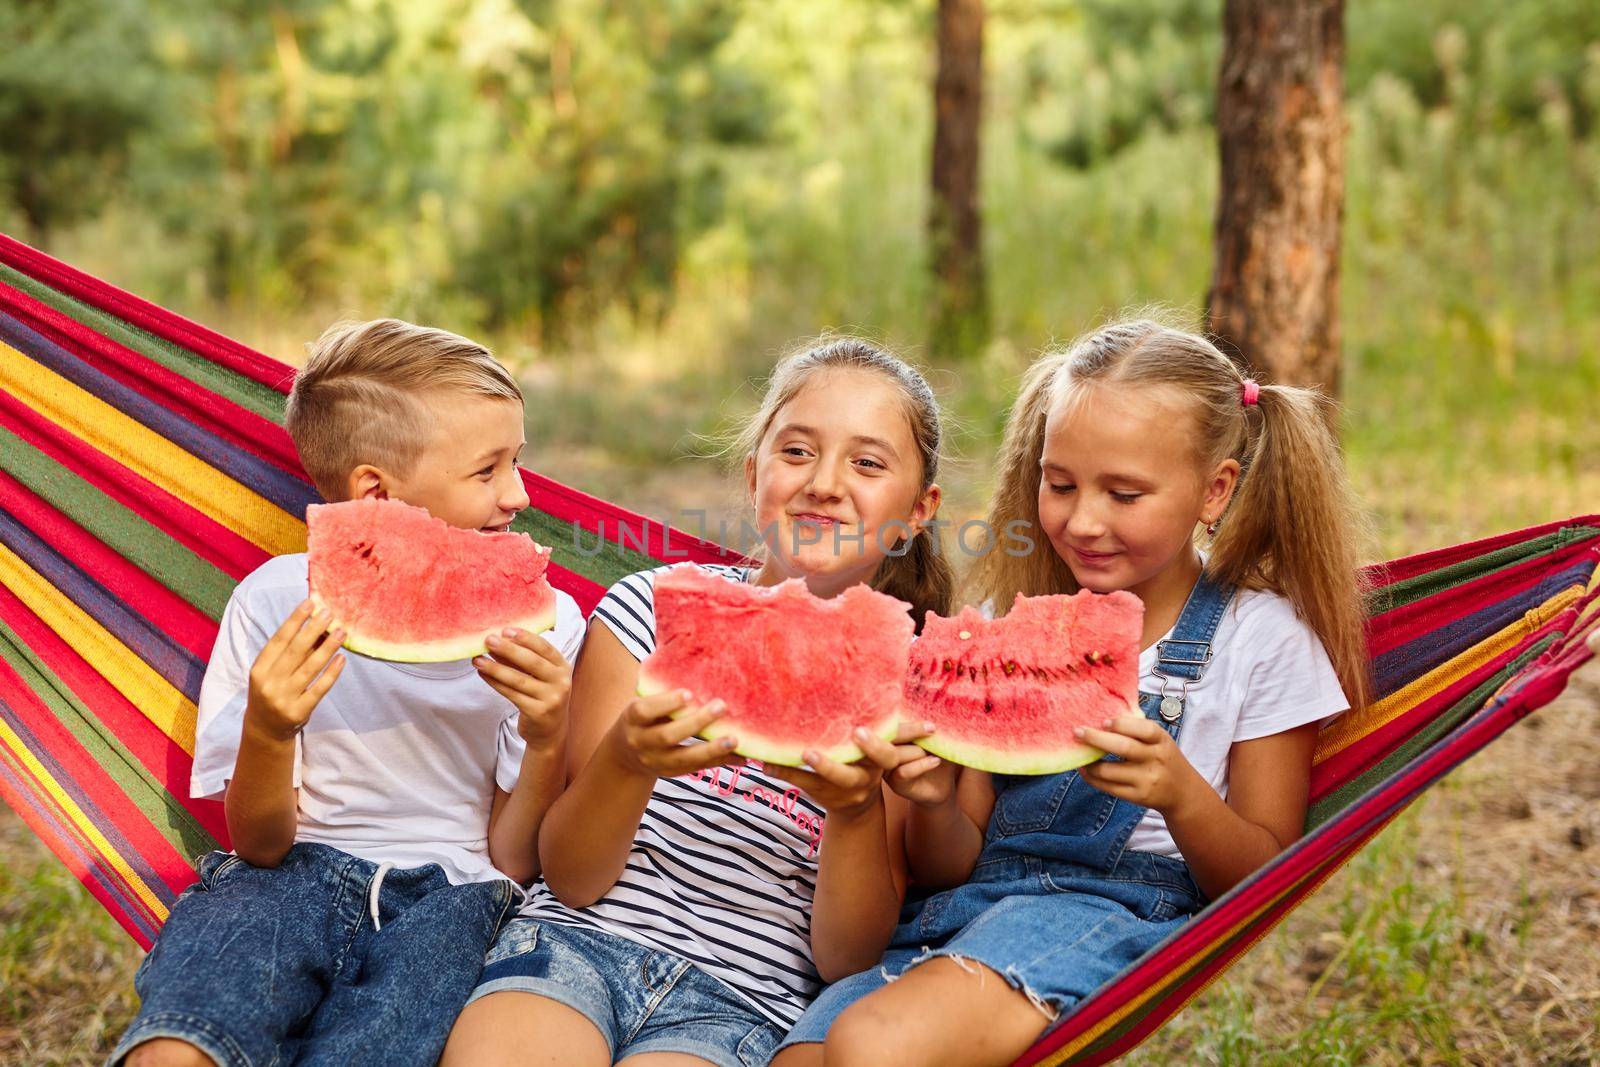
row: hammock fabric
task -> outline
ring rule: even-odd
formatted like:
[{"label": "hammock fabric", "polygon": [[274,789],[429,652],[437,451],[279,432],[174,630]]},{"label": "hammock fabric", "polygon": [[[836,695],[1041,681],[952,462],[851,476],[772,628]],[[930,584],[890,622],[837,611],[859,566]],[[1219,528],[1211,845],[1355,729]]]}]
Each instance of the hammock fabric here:
[{"label": "hammock fabric", "polygon": [[[188,798],[196,695],[223,606],[234,584],[271,555],[304,549],[303,508],[316,499],[280,424],[291,368],[0,235],[0,794],[142,946],[149,946],[179,892],[195,879],[191,859],[227,840],[220,804]],[[1020,1062],[1100,1064],[1130,1050],[1202,990],[1432,783],[1559,692],[1587,655],[1582,638],[1600,620],[1600,516],[1586,516],[1414,556],[1374,569],[1370,646],[1377,681],[1375,702],[1326,725],[1317,747],[1308,835],[1062,1019]],[[552,577],[588,610],[611,581],[664,560],[730,560],[728,551],[526,471],[532,505],[516,526],[555,550]]]}]

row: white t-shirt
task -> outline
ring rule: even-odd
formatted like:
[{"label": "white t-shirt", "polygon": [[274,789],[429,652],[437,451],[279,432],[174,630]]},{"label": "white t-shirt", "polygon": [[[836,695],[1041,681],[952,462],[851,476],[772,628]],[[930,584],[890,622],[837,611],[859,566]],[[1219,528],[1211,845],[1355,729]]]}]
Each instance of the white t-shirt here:
[{"label": "white t-shirt", "polygon": [[[294,783],[298,791],[296,840],[324,843],[365,859],[406,868],[436,862],[453,884],[503,877],[487,856],[488,822],[496,786],[509,792],[516,785],[525,745],[517,731],[517,709],[480,678],[469,660],[430,664],[399,664],[347,652],[344,670],[297,737]],[[250,668],[270,636],[307,596],[307,559],[304,553],[272,558],[243,580],[229,599],[201,689],[191,796],[220,798],[233,772],[239,748]],[[572,663],[583,640],[584,620],[575,600],[558,590],[556,627],[544,636]]]},{"label": "white t-shirt", "polygon": [[[618,881],[600,900],[582,910],[565,907],[542,882],[535,884],[520,914],[546,922],[593,928],[686,958],[733,990],[772,1021],[789,1028],[821,988],[810,950],[810,926],[820,841],[827,814],[795,786],[763,774],[760,762],[657,780],[643,814],[636,837]],[[594,608],[593,619],[606,625],[635,658],[642,660],[656,648],[654,580],[666,567],[623,577]],[[747,581],[753,571],[728,565],[699,565],[732,581]]]},{"label": "white t-shirt", "polygon": [[[1339,714],[1349,706],[1331,662],[1319,639],[1296,614],[1289,600],[1273,592],[1239,590],[1221,619],[1212,643],[1213,657],[1199,682],[1190,683],[1179,738],[1179,750],[1225,800],[1228,792],[1228,754],[1233,743],[1268,736]],[[1126,848],[1182,858],[1160,813],[1150,809],[1133,831]],[[1160,693],[1163,678],[1154,673],[1157,657],[1155,644],[1141,653],[1139,664],[1139,690],[1146,693]],[[1182,679],[1166,679],[1168,695],[1182,692]]]}]

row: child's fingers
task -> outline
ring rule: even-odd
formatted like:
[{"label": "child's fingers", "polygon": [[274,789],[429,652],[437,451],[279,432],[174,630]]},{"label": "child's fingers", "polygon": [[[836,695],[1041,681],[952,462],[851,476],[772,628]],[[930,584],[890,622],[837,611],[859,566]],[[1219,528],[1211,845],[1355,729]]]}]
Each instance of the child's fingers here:
[{"label": "child's fingers", "polygon": [[537,654],[543,659],[559,668],[568,666],[565,658],[552,642],[540,633],[532,631],[512,628],[503,631],[501,636]]},{"label": "child's fingers", "polygon": [[893,743],[897,745],[901,745],[930,736],[935,730],[935,724],[929,721],[913,722],[902,720],[899,724]]},{"label": "child's fingers", "polygon": [[[486,643],[489,654],[494,658],[527,674],[547,682],[555,682],[567,671],[567,665],[558,652],[538,635],[523,631],[509,631],[521,635],[515,639],[496,635],[489,636]],[[532,642],[537,642],[542,648],[533,646]]]},{"label": "child's fingers", "polygon": [[317,609],[303,622],[298,631],[290,639],[280,656],[279,665],[291,671],[298,670],[332,624],[331,614],[325,609]]},{"label": "child's fingers", "polygon": [[804,760],[817,777],[842,789],[858,788],[873,779],[873,772],[868,770],[860,764],[842,764],[817,751],[812,750],[803,753]]},{"label": "child's fingers", "polygon": [[272,663],[275,662],[312,613],[314,606],[309,598],[300,603],[290,615],[271,636],[257,656],[257,665],[265,669],[270,669]]},{"label": "child's fingers", "polygon": [[1114,732],[1149,743],[1158,741],[1165,732],[1161,726],[1140,714],[1126,714],[1114,717],[1107,722],[1106,728]]},{"label": "child's fingers", "polygon": [[516,691],[536,698],[540,693],[548,692],[559,679],[544,680],[489,657],[481,656],[473,659],[473,665],[486,680],[491,678]]},{"label": "child's fingers", "polygon": [[302,718],[306,718],[332,687],[341,673],[347,660],[343,655],[337,655],[327,664],[326,668],[310,685],[300,697],[296,704]]},{"label": "child's fingers", "polygon": [[673,747],[700,733],[726,713],[726,708],[722,701],[714,700],[709,704],[645,730],[641,736],[646,743],[660,747]]},{"label": "child's fingers", "polygon": [[673,751],[665,762],[669,765],[662,775],[680,775],[744,760],[733,751],[738,741],[733,737],[725,737],[703,744],[681,746]]},{"label": "child's fingers", "polygon": [[480,673],[485,683],[519,708],[530,700],[538,704],[554,707],[559,703],[562,694],[556,688],[539,684],[514,686]]},{"label": "child's fingers", "polygon": [[313,681],[339,650],[345,635],[343,629],[336,629],[328,633],[327,638],[311,650],[303,662],[290,677],[290,683],[297,690],[303,690]]},{"label": "child's fingers", "polygon": [[859,728],[854,731],[854,739],[863,752],[866,759],[887,771],[899,766],[903,759],[902,753],[900,749],[865,729]]},{"label": "child's fingers", "polygon": [[1114,732],[1087,727],[1079,727],[1074,732],[1076,738],[1084,743],[1107,753],[1120,756],[1125,759],[1136,758],[1143,754],[1147,747],[1145,742]]},{"label": "child's fingers", "polygon": [[901,765],[894,772],[897,780],[903,783],[913,781],[938,768],[942,763],[941,758],[930,754],[926,754]]},{"label": "child's fingers", "polygon": [[692,696],[687,690],[670,690],[654,695],[636,698],[629,703],[625,712],[629,720],[633,725],[642,727],[649,726],[676,711],[688,706]]}]

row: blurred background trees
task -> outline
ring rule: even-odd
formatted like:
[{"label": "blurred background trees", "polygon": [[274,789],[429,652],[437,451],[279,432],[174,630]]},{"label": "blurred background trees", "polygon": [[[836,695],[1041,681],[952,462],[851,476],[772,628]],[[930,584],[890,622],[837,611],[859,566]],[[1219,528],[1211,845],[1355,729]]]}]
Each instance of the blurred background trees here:
[{"label": "blurred background trees", "polygon": [[[1018,369],[1036,349],[1143,302],[1209,305],[1212,324],[1264,370],[1287,375],[1281,349],[1326,385],[1342,352],[1345,377],[1406,372],[1370,400],[1374,417],[1481,372],[1502,381],[1538,365],[1591,380],[1600,326],[1600,6],[1589,0],[1295,0],[809,0],[801,5],[707,0],[0,0],[0,227],[288,358],[333,315],[395,312],[485,334],[515,361],[631,353],[632,367],[715,367],[728,383],[767,365],[783,343],[828,327],[862,329],[963,371],[960,403],[980,436],[993,430]],[[1293,314],[1239,319],[1252,291]],[[1279,260],[1263,260],[1248,240],[1277,242]],[[1343,197],[1331,152],[1343,143]],[[1295,293],[1262,290],[1296,277]],[[1326,133],[1307,141],[1306,114]],[[1282,90],[1258,84],[1274,68]]]}]

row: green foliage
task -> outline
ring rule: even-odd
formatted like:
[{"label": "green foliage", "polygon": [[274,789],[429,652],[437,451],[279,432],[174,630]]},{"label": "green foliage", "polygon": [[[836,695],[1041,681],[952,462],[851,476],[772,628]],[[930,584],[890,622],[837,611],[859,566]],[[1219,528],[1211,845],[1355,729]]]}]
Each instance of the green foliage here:
[{"label": "green foliage", "polygon": [[12,203],[34,240],[44,241],[55,228],[94,215],[119,175],[131,142],[148,120],[154,104],[154,71],[132,0],[18,0],[0,6],[0,199]]}]

